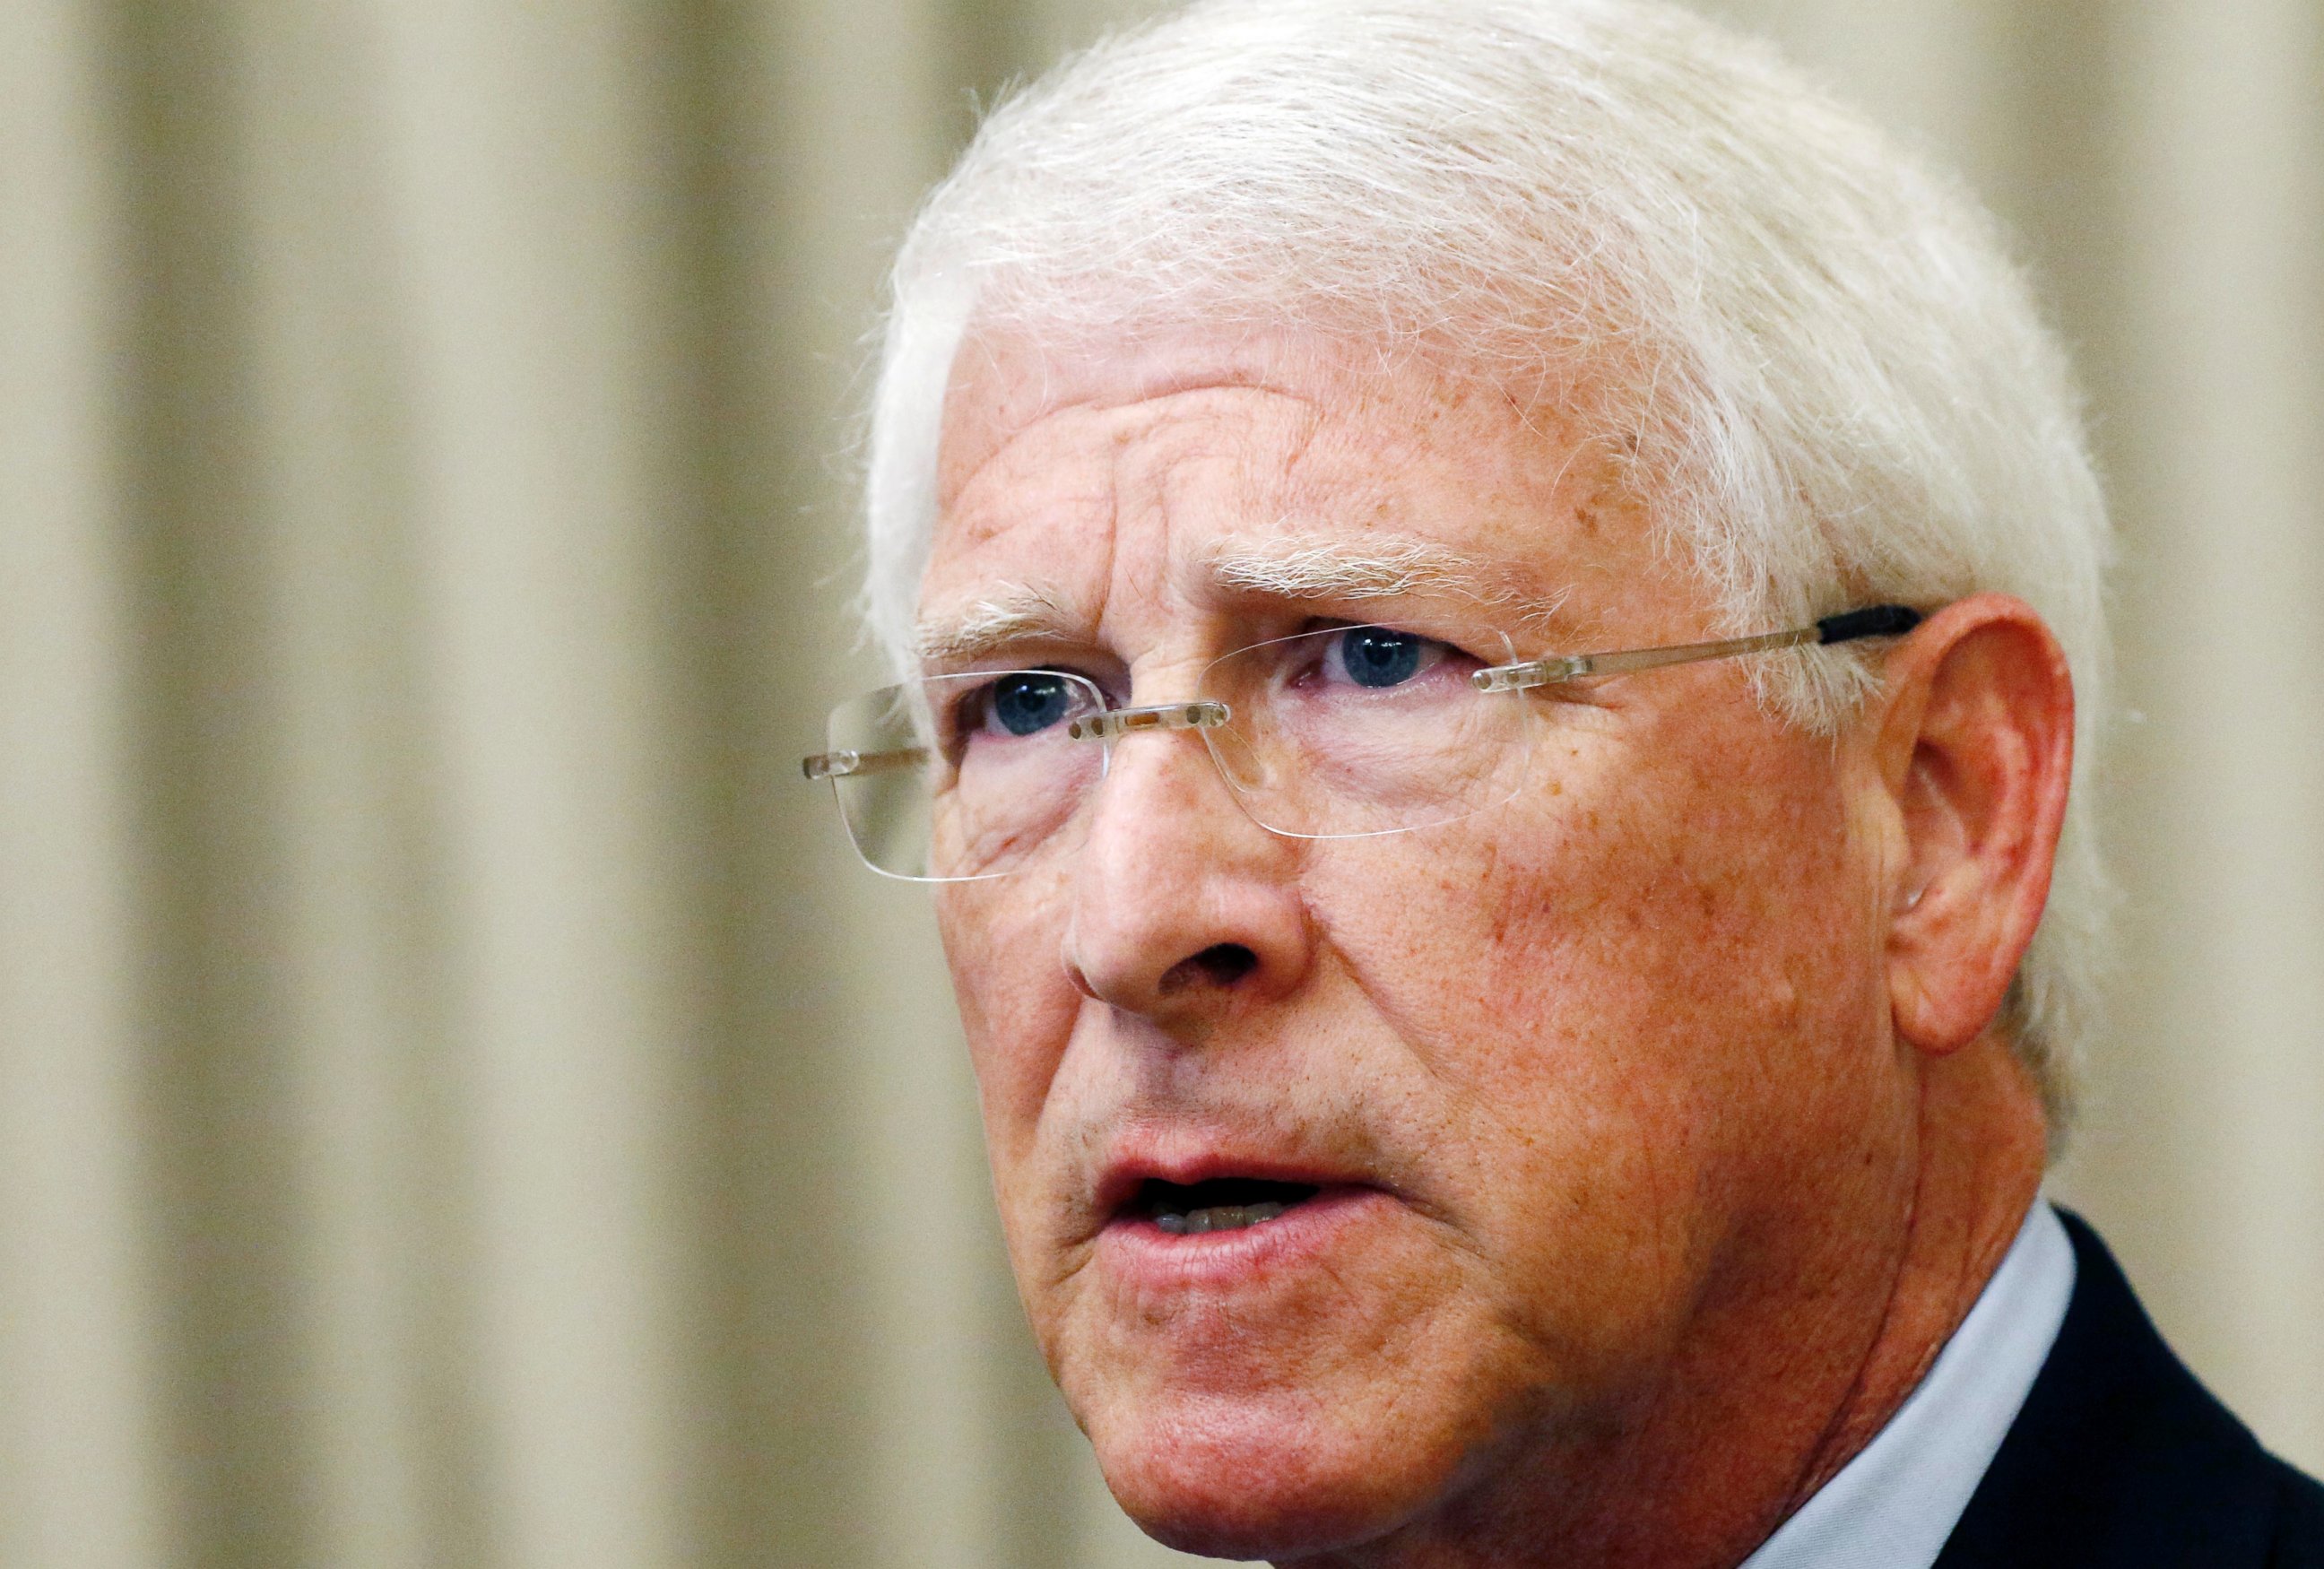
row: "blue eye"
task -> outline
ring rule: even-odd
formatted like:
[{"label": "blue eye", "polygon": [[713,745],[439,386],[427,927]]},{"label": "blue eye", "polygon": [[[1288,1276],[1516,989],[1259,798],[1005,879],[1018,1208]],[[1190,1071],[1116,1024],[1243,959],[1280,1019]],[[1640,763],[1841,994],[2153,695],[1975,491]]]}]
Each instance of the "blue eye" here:
[{"label": "blue eye", "polygon": [[1070,681],[1055,672],[1014,672],[997,680],[990,690],[990,712],[1004,730],[1015,736],[1028,736],[1062,722],[1073,708],[1074,694]]},{"label": "blue eye", "polygon": [[1350,629],[1339,638],[1337,651],[1350,678],[1360,687],[1381,688],[1400,685],[1419,672],[1429,641],[1416,635],[1376,626]]}]

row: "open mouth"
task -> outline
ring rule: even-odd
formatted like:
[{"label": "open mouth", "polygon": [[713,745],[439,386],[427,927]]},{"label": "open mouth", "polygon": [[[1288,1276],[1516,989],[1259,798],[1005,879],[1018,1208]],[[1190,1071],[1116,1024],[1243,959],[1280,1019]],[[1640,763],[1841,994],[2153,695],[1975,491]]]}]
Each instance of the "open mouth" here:
[{"label": "open mouth", "polygon": [[1317,1185],[1240,1177],[1222,1177],[1185,1185],[1149,1178],[1141,1184],[1130,1207],[1130,1213],[1149,1218],[1158,1229],[1175,1236],[1244,1229],[1278,1217],[1319,1193]]}]

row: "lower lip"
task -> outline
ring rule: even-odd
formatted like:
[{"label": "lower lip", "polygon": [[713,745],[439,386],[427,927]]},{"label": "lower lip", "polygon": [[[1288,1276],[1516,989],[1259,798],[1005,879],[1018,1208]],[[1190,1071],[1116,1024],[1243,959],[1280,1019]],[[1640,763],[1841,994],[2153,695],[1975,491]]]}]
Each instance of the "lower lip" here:
[{"label": "lower lip", "polygon": [[1149,1218],[1125,1214],[1110,1223],[1099,1235],[1096,1256],[1102,1269],[1129,1285],[1148,1288],[1201,1288],[1243,1284],[1305,1265],[1338,1243],[1355,1228],[1381,1216],[1396,1201],[1379,1189],[1352,1186],[1328,1186],[1275,1218],[1239,1229],[1194,1234],[1167,1233]]}]

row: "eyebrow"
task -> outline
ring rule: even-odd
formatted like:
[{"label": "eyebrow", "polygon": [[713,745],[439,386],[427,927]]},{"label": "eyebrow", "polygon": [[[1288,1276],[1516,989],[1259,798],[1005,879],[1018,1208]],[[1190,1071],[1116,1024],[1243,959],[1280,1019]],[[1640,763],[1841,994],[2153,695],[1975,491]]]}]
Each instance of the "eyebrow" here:
[{"label": "eyebrow", "polygon": [[1074,632],[1074,621],[1052,595],[1024,585],[1002,584],[991,594],[953,611],[922,618],[916,625],[913,641],[915,653],[925,663],[964,663],[984,659],[1019,643],[1043,639],[1068,641]]},{"label": "eyebrow", "polygon": [[1436,593],[1495,606],[1516,605],[1521,598],[1501,574],[1463,552],[1430,541],[1406,539],[1358,545],[1339,537],[1294,533],[1225,547],[1210,557],[1211,574],[1228,589],[1294,600],[1365,600]]},{"label": "eyebrow", "polygon": [[[1496,609],[1524,608],[1517,620],[1526,624],[1544,624],[1554,618],[1565,598],[1563,591],[1544,601],[1517,589],[1508,573],[1464,552],[1431,541],[1400,538],[1357,545],[1340,536],[1287,532],[1220,548],[1207,558],[1208,573],[1222,589],[1294,601],[1363,601],[1434,593]],[[1080,619],[1065,609],[1060,596],[1025,584],[1003,584],[963,606],[922,617],[914,628],[914,651],[925,664],[966,664],[993,657],[1030,641],[1072,641],[1087,635]]]}]

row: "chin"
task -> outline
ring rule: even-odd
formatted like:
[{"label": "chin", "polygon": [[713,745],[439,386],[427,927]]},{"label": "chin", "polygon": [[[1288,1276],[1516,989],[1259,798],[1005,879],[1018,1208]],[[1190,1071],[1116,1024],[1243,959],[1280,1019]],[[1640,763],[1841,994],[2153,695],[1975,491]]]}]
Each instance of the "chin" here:
[{"label": "chin", "polygon": [[1283,1560],[1375,1542],[1431,1510],[1452,1488],[1461,1460],[1452,1445],[1430,1442],[1383,1412],[1371,1420],[1333,1420],[1350,1414],[1323,1398],[1279,1392],[1262,1400],[1199,1398],[1093,1426],[1093,1441],[1109,1487],[1121,1508],[1146,1533],[1176,1550],[1223,1558]]}]

